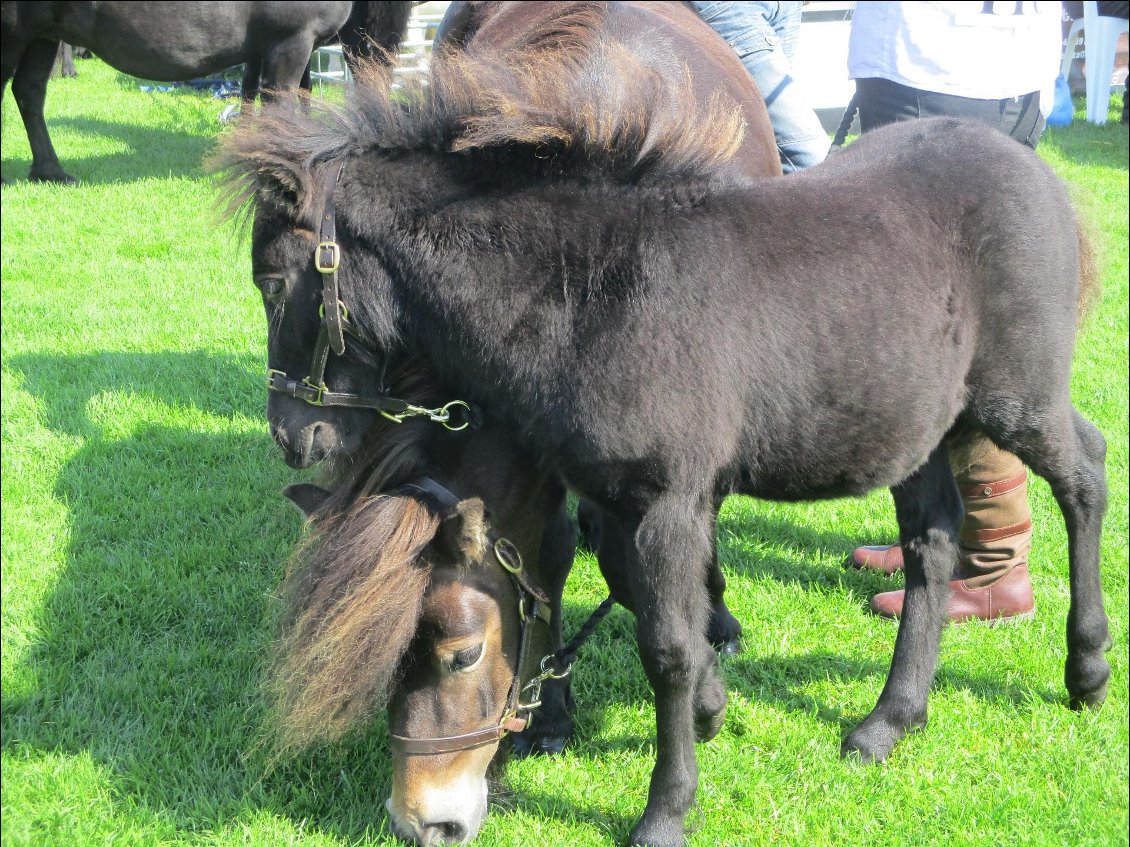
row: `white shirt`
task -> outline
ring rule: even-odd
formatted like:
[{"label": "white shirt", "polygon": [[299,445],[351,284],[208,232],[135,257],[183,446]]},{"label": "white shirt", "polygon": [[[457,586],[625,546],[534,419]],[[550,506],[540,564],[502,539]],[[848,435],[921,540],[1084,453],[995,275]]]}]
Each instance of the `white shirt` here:
[{"label": "white shirt", "polygon": [[[881,78],[922,90],[980,99],[1006,99],[1036,91],[1051,92],[1059,70],[1062,35],[1060,2],[921,2],[876,2],[865,0],[855,7],[849,42],[848,67],[850,79]],[[988,15],[982,11],[987,5],[993,10]]]}]

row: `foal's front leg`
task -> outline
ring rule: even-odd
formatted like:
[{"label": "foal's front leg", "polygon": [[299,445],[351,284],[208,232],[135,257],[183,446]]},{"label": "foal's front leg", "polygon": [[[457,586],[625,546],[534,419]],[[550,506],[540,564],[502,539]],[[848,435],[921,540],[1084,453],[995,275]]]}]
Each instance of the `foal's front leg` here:
[{"label": "foal's front leg", "polygon": [[725,706],[725,693],[714,653],[704,635],[709,611],[703,576],[709,564],[713,539],[709,500],[665,495],[649,506],[637,528],[629,577],[637,619],[637,635],[642,663],[655,694],[657,730],[657,755],[645,811],[631,834],[631,844],[658,847],[678,847],[684,843],[684,821],[697,789],[696,735],[710,736],[718,729]]},{"label": "foal's front leg", "polygon": [[842,754],[858,754],[867,761],[882,761],[908,730],[924,726],[927,719],[927,696],[935,671],[949,593],[949,582],[959,554],[958,536],[962,515],[960,496],[949,465],[947,449],[944,444],[935,449],[923,467],[905,481],[892,488],[905,558],[906,595],[889,676],[877,703],[869,716],[843,741]]}]

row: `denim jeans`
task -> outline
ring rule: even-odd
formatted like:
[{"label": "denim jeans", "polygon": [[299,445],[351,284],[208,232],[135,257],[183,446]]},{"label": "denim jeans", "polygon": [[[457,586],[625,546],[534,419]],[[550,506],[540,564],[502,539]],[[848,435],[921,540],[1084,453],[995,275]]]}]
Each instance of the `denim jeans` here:
[{"label": "denim jeans", "polygon": [[766,103],[775,135],[783,170],[788,173],[823,162],[829,147],[829,138],[803,92],[792,76],[791,67],[801,20],[802,2],[691,2],[700,17],[732,47],[756,83]]}]

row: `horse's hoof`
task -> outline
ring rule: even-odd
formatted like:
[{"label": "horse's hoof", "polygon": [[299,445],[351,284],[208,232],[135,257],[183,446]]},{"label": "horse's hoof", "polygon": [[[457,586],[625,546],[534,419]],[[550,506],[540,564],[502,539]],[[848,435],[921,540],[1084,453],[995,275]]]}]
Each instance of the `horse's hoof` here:
[{"label": "horse's hoof", "polygon": [[530,735],[523,733],[512,736],[512,747],[514,754],[517,758],[525,758],[532,755],[557,755],[563,752],[569,741],[569,736],[565,734],[557,735]]},{"label": "horse's hoof", "polygon": [[79,181],[62,171],[49,171],[41,173],[37,172],[30,172],[28,178],[28,182],[51,182],[68,185],[77,185]]},{"label": "horse's hoof", "polygon": [[926,725],[926,718],[924,710],[921,714],[904,721],[893,721],[874,712],[844,739],[841,745],[841,757],[849,759],[857,758],[865,763],[878,763],[884,761],[897,743],[909,732],[920,729]]},{"label": "horse's hoof", "polygon": [[734,638],[712,643],[716,652],[720,655],[733,655],[739,653],[741,649],[740,639]]},{"label": "horse's hoof", "polygon": [[656,821],[644,817],[635,827],[630,836],[629,843],[630,847],[683,847],[685,840],[683,821],[673,818]]},{"label": "horse's hoof", "polygon": [[1077,711],[1081,711],[1084,709],[1096,709],[1102,706],[1106,699],[1108,688],[1108,682],[1104,682],[1101,686],[1091,692],[1081,693],[1074,695],[1070,698],[1070,709]]}]

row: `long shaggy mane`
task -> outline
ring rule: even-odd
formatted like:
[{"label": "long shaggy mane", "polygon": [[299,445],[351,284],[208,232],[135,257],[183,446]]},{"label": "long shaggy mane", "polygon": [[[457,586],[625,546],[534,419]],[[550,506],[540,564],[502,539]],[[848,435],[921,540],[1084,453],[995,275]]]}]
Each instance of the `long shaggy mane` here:
[{"label": "long shaggy mane", "polygon": [[211,161],[212,170],[226,171],[232,210],[254,197],[262,170],[312,173],[331,162],[370,151],[426,151],[488,162],[494,174],[530,171],[567,176],[596,171],[615,180],[708,178],[741,147],[746,125],[737,104],[719,92],[703,104],[694,96],[689,69],[671,79],[646,66],[627,46],[610,39],[601,27],[607,13],[606,3],[580,2],[569,4],[561,14],[513,37],[505,49],[443,48],[434,55],[427,78],[392,92],[390,71],[377,60],[361,66],[346,105],[337,108],[311,100],[308,111],[275,106],[228,135]]},{"label": "long shaggy mane", "polygon": [[[438,532],[441,517],[417,498],[394,489],[424,469],[429,423],[411,422],[399,425],[380,421],[369,435],[365,449],[353,463],[330,472],[330,496],[310,522],[308,535],[291,557],[281,591],[282,613],[266,680],[272,745],[278,755],[337,740],[353,728],[367,722],[385,704],[396,681],[398,667],[417,628],[432,566],[422,554]],[[424,371],[409,363],[393,375],[393,390],[423,402],[431,397],[430,379]]]}]

